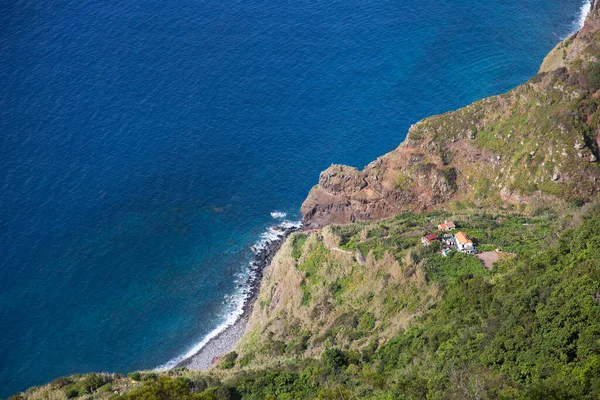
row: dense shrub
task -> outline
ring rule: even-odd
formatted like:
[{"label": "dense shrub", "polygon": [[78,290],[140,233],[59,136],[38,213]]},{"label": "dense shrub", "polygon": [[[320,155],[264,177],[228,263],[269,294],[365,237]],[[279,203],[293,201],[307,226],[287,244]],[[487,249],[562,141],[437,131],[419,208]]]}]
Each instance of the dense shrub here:
[{"label": "dense shrub", "polygon": [[325,351],[322,357],[323,364],[327,367],[331,369],[336,372],[341,368],[349,365],[348,355],[343,351],[337,348],[330,348]]},{"label": "dense shrub", "polygon": [[238,355],[235,351],[231,351],[233,352],[228,353],[223,356],[222,355],[220,367],[224,369],[228,369],[233,368],[238,357]]},{"label": "dense shrub", "polygon": [[594,92],[599,89],[600,89],[600,62],[596,62],[596,63],[591,64],[588,70],[589,82],[589,87],[592,92]]},{"label": "dense shrub", "polygon": [[60,377],[50,382],[51,387],[55,388],[59,388],[58,389],[73,383],[73,379],[70,377]]},{"label": "dense shrub", "polygon": [[141,380],[141,376],[140,372],[135,371],[128,374],[128,377],[133,380],[135,381],[139,381]]},{"label": "dense shrub", "polygon": [[156,381],[158,378],[158,374],[154,372],[148,372],[150,373],[146,373],[141,376],[141,381],[145,382],[150,381]]},{"label": "dense shrub", "polygon": [[166,376],[161,376],[154,380],[146,380],[142,388],[133,391],[121,397],[121,399],[134,400],[160,400],[167,399],[190,400],[214,400],[222,398],[210,393],[192,393],[191,388],[190,381],[182,378],[177,378],[173,379]]}]

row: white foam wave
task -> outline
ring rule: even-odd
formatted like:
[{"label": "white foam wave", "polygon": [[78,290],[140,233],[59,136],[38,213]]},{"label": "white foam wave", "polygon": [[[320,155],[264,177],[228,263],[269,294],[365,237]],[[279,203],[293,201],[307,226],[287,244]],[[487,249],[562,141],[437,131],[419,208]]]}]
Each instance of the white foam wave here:
[{"label": "white foam wave", "polygon": [[294,221],[284,220],[278,225],[269,227],[266,231],[261,234],[261,239],[255,243],[252,247],[253,252],[258,252],[263,249],[269,243],[279,238],[284,235],[284,230],[292,228],[300,228],[302,225],[301,221]]},{"label": "white foam wave", "polygon": [[[166,363],[155,368],[156,371],[172,369],[181,362],[193,356],[197,353],[209,342],[236,322],[243,313],[245,304],[251,292],[249,286],[245,285],[238,292],[232,295],[226,295],[224,299],[227,311],[223,314],[224,318],[223,322],[210,332],[199,342],[190,348],[183,354],[171,360]],[[248,281],[248,277],[256,273],[249,271],[247,274],[240,273],[235,281],[237,287],[241,281]]]},{"label": "white foam wave", "polygon": [[587,16],[590,12],[592,7],[592,3],[591,0],[586,0],[582,6],[580,10],[580,13],[579,18],[577,24],[577,30],[580,30],[584,25]]},{"label": "white foam wave", "polygon": [[293,221],[285,220],[279,225],[282,227],[286,229],[293,228],[299,228],[302,226],[302,222],[300,221]]},{"label": "white foam wave", "polygon": [[[256,265],[252,260],[245,269],[238,274],[234,285],[239,288],[237,292],[231,295],[226,295],[224,299],[225,309],[222,315],[223,322],[204,337],[201,341],[194,345],[182,354],[166,363],[155,368],[156,371],[171,369],[181,362],[193,356],[201,350],[210,341],[236,322],[244,312],[244,306],[252,292],[250,283],[256,275]],[[280,225],[268,227],[266,231],[262,233],[260,239],[251,247],[256,253],[265,247],[271,242],[278,239],[284,235],[284,230],[292,227],[297,228],[301,227],[301,221],[292,221],[284,220]]]},{"label": "white foam wave", "polygon": [[274,211],[270,213],[271,217],[275,219],[282,219],[286,217],[288,215],[284,212],[280,211]]}]

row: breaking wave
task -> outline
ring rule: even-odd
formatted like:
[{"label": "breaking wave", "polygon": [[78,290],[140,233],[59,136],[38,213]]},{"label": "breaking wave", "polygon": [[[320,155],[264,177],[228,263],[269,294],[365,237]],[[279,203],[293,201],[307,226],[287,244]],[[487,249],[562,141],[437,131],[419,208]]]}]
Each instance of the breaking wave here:
[{"label": "breaking wave", "polygon": [[[155,370],[164,370],[173,368],[183,361],[194,356],[213,339],[235,323],[243,314],[245,309],[245,305],[251,300],[253,285],[258,284],[257,279],[257,274],[259,266],[255,259],[249,262],[247,267],[236,276],[235,285],[238,289],[235,293],[225,296],[224,301],[224,309],[219,317],[223,322],[210,332],[200,341],[191,347],[182,354],[172,359],[166,363],[155,368]],[[267,247],[271,243],[281,239],[284,235],[286,229],[295,228],[301,228],[301,221],[293,221],[285,220],[276,226],[270,226],[261,235],[251,248],[254,253],[258,253]],[[273,212],[270,214],[275,218],[285,218],[286,214],[282,212]],[[277,213],[278,217],[272,215]]]},{"label": "breaking wave", "polygon": [[586,0],[584,4],[582,5],[577,23],[577,30],[580,30],[584,25],[587,16],[590,12],[592,7],[592,3],[591,0]]},{"label": "breaking wave", "polygon": [[288,215],[284,212],[280,211],[274,211],[270,213],[271,217],[275,219],[282,219],[286,217]]}]

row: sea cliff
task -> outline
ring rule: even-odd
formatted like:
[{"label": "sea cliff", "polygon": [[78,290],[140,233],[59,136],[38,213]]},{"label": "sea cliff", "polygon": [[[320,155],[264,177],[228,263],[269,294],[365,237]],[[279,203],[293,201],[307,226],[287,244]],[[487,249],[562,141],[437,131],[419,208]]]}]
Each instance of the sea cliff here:
[{"label": "sea cliff", "polygon": [[[21,394],[14,398],[235,399],[596,399],[600,394],[600,273],[597,262],[600,257],[599,158],[600,134],[600,5],[594,4],[582,30],[557,46],[544,62],[538,75],[508,93],[481,100],[457,111],[426,119],[412,126],[400,147],[370,163],[364,170],[336,164],[323,172],[301,208],[306,231],[291,234],[267,268],[245,334],[234,350],[220,358],[208,373],[179,368],[161,372],[136,372],[128,375],[104,374],[73,375]],[[454,251],[448,255],[440,254],[440,243],[425,247],[420,240],[445,220],[452,220],[483,252],[511,254],[485,269],[477,257]]]},{"label": "sea cliff", "polygon": [[422,120],[411,127],[404,142],[399,147],[369,164],[364,170],[342,165],[333,165],[321,173],[318,184],[313,187],[301,208],[304,224],[309,227],[320,227],[333,223],[345,223],[386,218],[402,212],[444,209],[457,202],[478,207],[504,207],[512,203],[530,210],[541,203],[556,202],[587,202],[596,197],[600,187],[599,147],[600,143],[600,117],[597,110],[600,85],[600,40],[597,35],[600,28],[598,4],[594,4],[581,30],[558,45],[546,59],[538,75],[505,94],[484,99],[458,110]]}]

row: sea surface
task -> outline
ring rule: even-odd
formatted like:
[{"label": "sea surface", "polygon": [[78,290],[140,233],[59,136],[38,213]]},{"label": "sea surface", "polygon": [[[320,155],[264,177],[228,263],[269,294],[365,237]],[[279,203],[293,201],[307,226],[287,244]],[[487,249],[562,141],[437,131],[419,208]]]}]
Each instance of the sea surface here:
[{"label": "sea surface", "polygon": [[[547,51],[578,27],[584,0],[192,0],[163,1],[147,0],[22,0],[0,2],[0,398],[71,372],[126,371],[171,365],[231,317],[238,307],[251,255],[250,246],[260,240],[267,227],[281,220],[297,220],[300,204],[322,170],[335,162],[359,167],[399,145],[411,124],[424,117],[461,107],[477,99],[509,90],[534,75]],[[272,210],[287,213],[285,218],[273,219]]]}]

